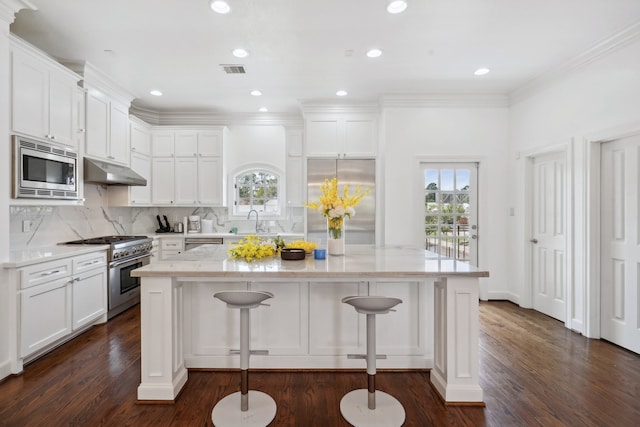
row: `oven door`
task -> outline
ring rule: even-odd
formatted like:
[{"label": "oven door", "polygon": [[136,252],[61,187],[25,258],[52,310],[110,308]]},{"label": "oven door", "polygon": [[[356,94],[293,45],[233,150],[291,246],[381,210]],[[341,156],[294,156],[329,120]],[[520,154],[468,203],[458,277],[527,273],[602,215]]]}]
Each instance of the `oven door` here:
[{"label": "oven door", "polygon": [[108,317],[110,318],[136,304],[140,301],[140,277],[131,277],[131,271],[150,263],[150,253],[145,255],[131,259],[120,261],[114,261],[109,264],[109,278],[108,282],[109,294],[109,299],[108,304],[109,308]]}]

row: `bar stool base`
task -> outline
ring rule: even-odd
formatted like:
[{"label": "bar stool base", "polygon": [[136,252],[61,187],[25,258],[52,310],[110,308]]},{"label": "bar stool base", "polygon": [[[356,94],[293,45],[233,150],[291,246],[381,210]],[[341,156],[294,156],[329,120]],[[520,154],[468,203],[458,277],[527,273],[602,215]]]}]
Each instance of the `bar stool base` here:
[{"label": "bar stool base", "polygon": [[259,391],[249,390],[248,393],[249,407],[247,411],[241,411],[241,393],[237,392],[229,395],[220,400],[214,407],[211,415],[213,424],[217,427],[234,426],[238,426],[265,427],[272,422],[276,414],[276,404],[273,398],[267,394]]},{"label": "bar stool base", "polygon": [[357,427],[372,426],[382,426],[389,427],[402,426],[405,420],[405,411],[401,403],[394,397],[382,391],[376,390],[376,409],[372,410],[368,409],[368,389],[358,389],[348,393],[341,399],[340,406],[340,410],[343,418],[353,426]]}]

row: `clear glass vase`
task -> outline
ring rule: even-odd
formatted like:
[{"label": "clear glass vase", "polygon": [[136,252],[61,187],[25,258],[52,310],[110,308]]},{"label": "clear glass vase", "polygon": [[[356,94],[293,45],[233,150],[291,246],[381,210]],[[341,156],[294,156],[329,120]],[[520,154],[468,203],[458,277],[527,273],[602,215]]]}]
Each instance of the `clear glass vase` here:
[{"label": "clear glass vase", "polygon": [[327,253],[330,255],[345,255],[345,217],[341,217],[337,218],[327,218]]}]

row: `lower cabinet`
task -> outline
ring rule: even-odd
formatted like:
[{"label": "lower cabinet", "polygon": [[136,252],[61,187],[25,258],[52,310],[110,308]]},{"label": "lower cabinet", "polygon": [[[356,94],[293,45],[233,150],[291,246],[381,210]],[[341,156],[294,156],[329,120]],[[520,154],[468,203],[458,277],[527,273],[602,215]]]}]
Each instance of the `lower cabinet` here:
[{"label": "lower cabinet", "polygon": [[17,283],[17,302],[19,306],[19,327],[18,331],[19,349],[18,359],[27,358],[37,353],[41,353],[60,342],[106,315],[108,305],[107,298],[107,264],[105,251],[101,251],[40,263],[17,269],[14,277]]},{"label": "lower cabinet", "polygon": [[107,279],[107,273],[105,268],[93,270],[82,274],[74,278],[72,289],[72,327],[74,331],[90,323],[100,316],[105,314],[107,310],[107,294],[105,291],[105,286]]},{"label": "lower cabinet", "polygon": [[63,278],[41,285],[32,287],[22,291],[20,299],[21,309],[20,323],[21,327],[20,336],[21,340],[20,351],[20,357],[25,357],[55,342],[72,332],[71,312],[71,292],[72,288],[69,278]]}]

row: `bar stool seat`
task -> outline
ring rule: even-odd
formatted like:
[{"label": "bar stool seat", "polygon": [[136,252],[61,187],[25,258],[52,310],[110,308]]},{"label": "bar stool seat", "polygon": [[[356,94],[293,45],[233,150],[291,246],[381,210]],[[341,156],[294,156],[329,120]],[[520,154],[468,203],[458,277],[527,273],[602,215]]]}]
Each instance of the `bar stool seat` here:
[{"label": "bar stool seat", "polygon": [[223,427],[247,426],[264,427],[270,424],[275,417],[277,407],[272,397],[265,393],[248,389],[248,379],[249,357],[251,353],[249,343],[250,339],[249,328],[249,310],[260,306],[266,300],[273,297],[273,293],[262,291],[238,290],[240,291],[223,291],[215,293],[214,297],[226,303],[228,308],[240,309],[240,358],[241,380],[241,391],[230,394],[219,401],[212,410],[212,421],[214,426]]},{"label": "bar stool seat", "polygon": [[376,426],[400,426],[404,423],[406,416],[403,406],[396,398],[375,388],[376,360],[376,348],[375,315],[380,314],[385,314],[392,310],[398,304],[402,303],[402,299],[380,296],[352,296],[343,298],[342,302],[353,306],[359,314],[367,314],[367,352],[366,356],[368,380],[368,388],[355,390],[348,393],[341,399],[340,410],[344,419],[355,427]]}]

